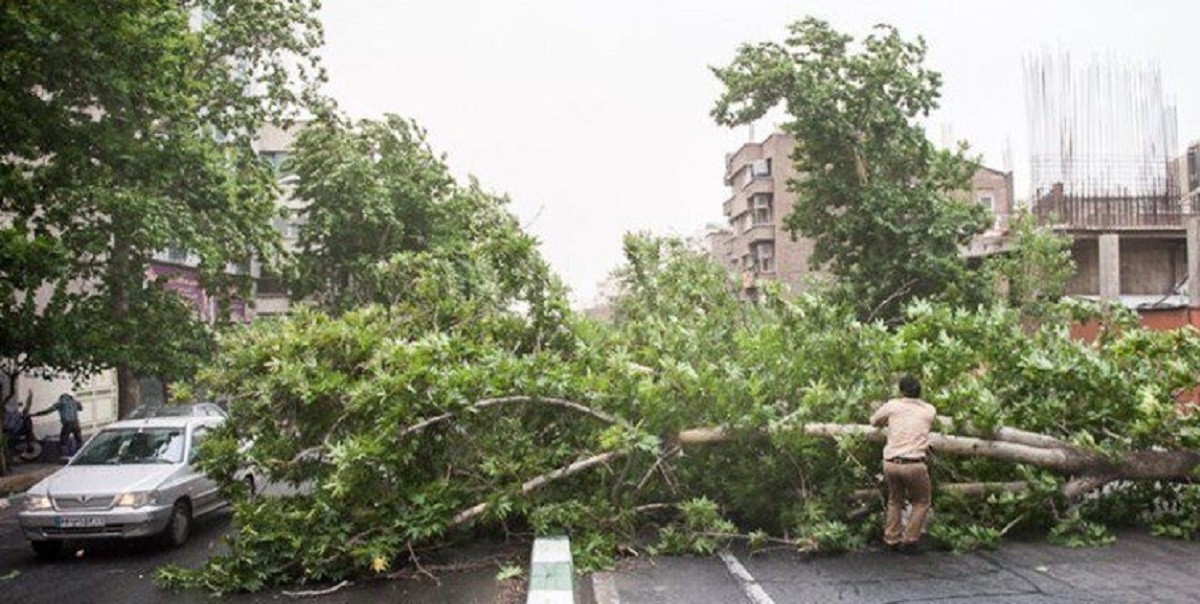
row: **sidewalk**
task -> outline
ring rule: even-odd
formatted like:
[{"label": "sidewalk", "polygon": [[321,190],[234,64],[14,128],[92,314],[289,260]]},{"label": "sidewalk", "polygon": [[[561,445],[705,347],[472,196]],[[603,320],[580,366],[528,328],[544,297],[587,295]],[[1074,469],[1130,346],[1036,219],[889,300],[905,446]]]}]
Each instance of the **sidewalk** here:
[{"label": "sidewalk", "polygon": [[0,477],[0,497],[5,497],[14,494],[21,493],[58,469],[63,467],[59,464],[27,463],[9,467],[9,473]]}]

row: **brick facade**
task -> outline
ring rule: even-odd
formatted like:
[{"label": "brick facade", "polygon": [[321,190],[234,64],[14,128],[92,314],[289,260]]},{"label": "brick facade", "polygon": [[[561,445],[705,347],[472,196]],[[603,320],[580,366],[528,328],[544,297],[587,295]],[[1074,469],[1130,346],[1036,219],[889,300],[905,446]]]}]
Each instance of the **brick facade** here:
[{"label": "brick facade", "polygon": [[[710,241],[711,254],[734,274],[740,277],[745,288],[752,289],[761,280],[779,281],[787,285],[791,292],[800,293],[821,272],[810,266],[814,241],[801,237],[793,237],[783,226],[783,219],[792,212],[797,197],[788,189],[788,182],[796,176],[791,157],[795,144],[792,137],[776,132],[760,142],[750,142],[727,156],[724,182],[731,192],[722,209],[730,227],[728,233],[714,234]],[[972,178],[972,192],[962,194],[991,207],[995,216],[994,224],[963,253],[969,256],[985,255],[1001,250],[1007,238],[1008,223],[1013,207],[1013,187],[1012,174],[981,167]]]}]

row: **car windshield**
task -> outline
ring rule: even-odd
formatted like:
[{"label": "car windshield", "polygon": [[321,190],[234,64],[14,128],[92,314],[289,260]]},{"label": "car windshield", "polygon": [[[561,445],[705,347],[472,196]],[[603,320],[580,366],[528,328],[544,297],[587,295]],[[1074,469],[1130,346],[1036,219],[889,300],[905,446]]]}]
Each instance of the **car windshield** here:
[{"label": "car windshield", "polygon": [[218,406],[211,403],[192,403],[188,404],[142,406],[135,408],[125,419],[142,419],[152,417],[182,417],[193,416],[202,417],[207,416],[224,417],[226,413]]},{"label": "car windshield", "polygon": [[102,431],[79,452],[72,461],[72,465],[162,464],[175,464],[183,461],[184,432],[182,428],[132,428],[107,430]]}]

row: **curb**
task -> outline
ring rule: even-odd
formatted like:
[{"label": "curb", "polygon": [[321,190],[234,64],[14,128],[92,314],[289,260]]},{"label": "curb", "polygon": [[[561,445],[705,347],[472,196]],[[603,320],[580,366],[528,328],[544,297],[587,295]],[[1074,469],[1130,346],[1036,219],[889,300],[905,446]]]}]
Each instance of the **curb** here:
[{"label": "curb", "polygon": [[528,588],[527,604],[574,604],[573,567],[569,539],[565,536],[541,537],[535,539],[532,550]]}]

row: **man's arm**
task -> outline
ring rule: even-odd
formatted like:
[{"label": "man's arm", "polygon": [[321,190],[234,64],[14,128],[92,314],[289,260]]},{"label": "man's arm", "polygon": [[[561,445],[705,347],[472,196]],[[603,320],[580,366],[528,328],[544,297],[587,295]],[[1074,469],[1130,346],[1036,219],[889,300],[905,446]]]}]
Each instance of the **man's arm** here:
[{"label": "man's arm", "polygon": [[35,413],[31,413],[30,416],[31,417],[46,415],[55,411],[58,409],[58,403],[56,402],[55,404],[41,411]]},{"label": "man's arm", "polygon": [[889,414],[888,411],[888,403],[886,402],[878,408],[873,414],[870,419],[870,424],[874,426],[881,427],[886,423]]}]

